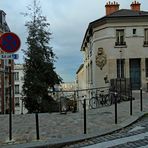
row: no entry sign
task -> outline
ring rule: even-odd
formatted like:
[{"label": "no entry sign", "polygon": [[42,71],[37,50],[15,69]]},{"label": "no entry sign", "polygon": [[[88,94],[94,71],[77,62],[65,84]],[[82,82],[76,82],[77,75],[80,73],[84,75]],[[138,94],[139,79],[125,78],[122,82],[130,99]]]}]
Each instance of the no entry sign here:
[{"label": "no entry sign", "polygon": [[9,53],[13,53],[17,51],[20,47],[21,42],[19,38],[15,33],[10,32],[8,33],[4,33],[0,38],[0,46],[3,51]]}]

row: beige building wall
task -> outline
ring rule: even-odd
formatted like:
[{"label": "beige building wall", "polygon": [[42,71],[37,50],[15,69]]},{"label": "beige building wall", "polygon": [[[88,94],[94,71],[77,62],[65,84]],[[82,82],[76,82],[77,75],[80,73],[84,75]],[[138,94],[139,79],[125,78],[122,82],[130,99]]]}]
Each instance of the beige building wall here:
[{"label": "beige building wall", "polygon": [[[83,72],[81,71],[78,75],[83,79],[79,79],[79,86],[82,85],[87,87],[85,88],[100,87],[104,87],[110,85],[107,83],[105,83],[104,79],[107,75],[108,80],[112,79],[117,77],[117,62],[116,64],[117,59],[125,59],[125,67],[124,74],[126,78],[130,78],[130,65],[129,60],[132,59],[141,59],[141,87],[142,87],[146,90],[147,88],[148,78],[145,77],[145,58],[148,58],[148,47],[144,47],[143,45],[144,41],[144,29],[148,27],[147,22],[128,23],[121,22],[123,23],[109,23],[93,29],[93,35],[91,39],[91,43],[90,41],[88,42],[84,52],[84,65]],[[102,70],[96,65],[96,57],[98,50],[98,48],[103,48],[105,54],[107,58],[107,62],[105,66],[104,66]],[[125,31],[125,38],[126,46],[120,47],[115,46],[116,38],[116,29],[124,29]],[[136,35],[132,35],[132,31],[134,27],[136,30]],[[94,72],[90,72],[90,67],[89,69],[91,61],[93,66],[92,71]],[[91,82],[89,76],[90,78],[92,73],[93,77],[92,75],[92,80]],[[90,51],[91,49],[92,53],[90,55]]]}]

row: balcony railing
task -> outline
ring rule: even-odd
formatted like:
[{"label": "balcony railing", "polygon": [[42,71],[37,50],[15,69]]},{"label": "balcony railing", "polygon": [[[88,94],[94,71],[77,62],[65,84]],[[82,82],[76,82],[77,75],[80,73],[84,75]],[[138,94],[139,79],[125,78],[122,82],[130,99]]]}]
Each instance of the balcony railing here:
[{"label": "balcony railing", "polygon": [[126,42],[115,42],[115,46],[126,46]]}]

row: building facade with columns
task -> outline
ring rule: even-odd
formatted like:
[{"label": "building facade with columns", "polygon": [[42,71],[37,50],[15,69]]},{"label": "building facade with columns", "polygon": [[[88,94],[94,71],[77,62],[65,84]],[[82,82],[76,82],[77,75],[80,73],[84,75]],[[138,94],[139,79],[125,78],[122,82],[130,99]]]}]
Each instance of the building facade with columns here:
[{"label": "building facade with columns", "polygon": [[83,52],[84,59],[83,66],[81,66],[77,72],[77,77],[78,89],[92,88],[109,86],[110,79],[121,78],[130,78],[132,85],[132,89],[136,90],[141,87],[145,90],[148,90],[148,11],[140,11],[140,2],[134,1],[129,7],[131,9],[120,9],[118,2],[109,2],[105,4],[106,11],[106,15],[103,17],[90,23],[89,24],[84,37],[81,48],[81,52]]}]

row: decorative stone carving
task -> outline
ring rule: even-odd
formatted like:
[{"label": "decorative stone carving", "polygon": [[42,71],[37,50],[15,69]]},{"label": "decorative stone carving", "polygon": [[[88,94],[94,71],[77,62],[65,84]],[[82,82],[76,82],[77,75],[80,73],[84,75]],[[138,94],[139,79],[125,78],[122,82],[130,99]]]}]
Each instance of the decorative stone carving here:
[{"label": "decorative stone carving", "polygon": [[106,64],[107,62],[107,57],[105,53],[104,52],[103,48],[98,48],[98,51],[96,57],[96,64],[100,69],[101,71]]}]

